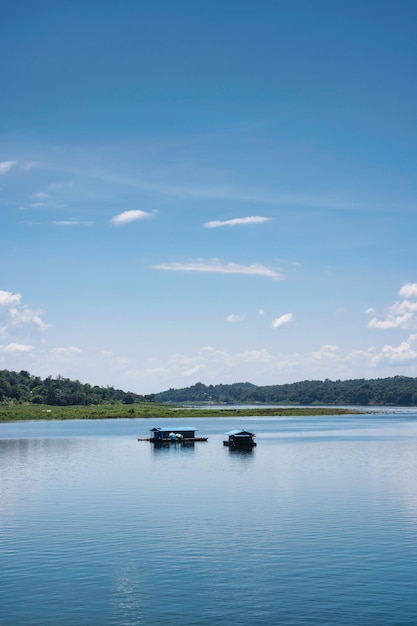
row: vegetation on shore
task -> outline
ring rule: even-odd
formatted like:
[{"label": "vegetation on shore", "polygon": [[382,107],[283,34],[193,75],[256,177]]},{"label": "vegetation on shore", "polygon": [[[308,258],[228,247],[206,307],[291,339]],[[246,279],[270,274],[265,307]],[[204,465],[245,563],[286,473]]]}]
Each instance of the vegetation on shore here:
[{"label": "vegetation on shore", "polygon": [[21,404],[0,405],[0,422],[39,420],[103,419],[118,418],[122,419],[141,418],[173,418],[177,419],[192,418],[199,418],[267,416],[305,416],[358,414],[362,411],[339,408],[325,408],[321,407],[311,408],[298,407],[288,408],[281,407],[271,408],[226,408],[216,409],[189,407],[178,407],[148,402],[129,405],[118,403],[84,406],[60,406]]},{"label": "vegetation on shore", "polygon": [[[60,419],[76,419],[194,417],[271,416],[288,415],[332,415],[364,412],[342,408],[349,406],[417,406],[417,378],[398,376],[390,378],[370,380],[361,379],[342,381],[304,381],[290,384],[259,387],[250,383],[238,383],[230,385],[206,385],[199,383],[185,389],[172,389],[158,394],[142,395],[107,387],[92,386],[58,376],[55,380],[50,376],[43,380],[26,371],[16,372],[0,369],[0,421]],[[228,408],[228,405],[256,405],[256,408]],[[220,405],[221,408],[198,408],[192,405]],[[294,408],[283,408],[291,404]],[[276,408],[266,408],[271,404]]]},{"label": "vegetation on shore", "polygon": [[129,405],[139,402],[150,401],[154,399],[154,395],[142,395],[123,391],[110,386],[104,387],[81,383],[78,379],[74,381],[60,376],[53,378],[49,376],[45,379],[35,376],[24,370],[17,372],[6,370],[0,370],[0,404],[11,402],[19,403],[27,403],[35,405],[68,406],[86,406],[113,403],[123,403]]},{"label": "vegetation on shore", "polygon": [[328,379],[323,381],[315,380],[309,380],[281,385],[257,386],[250,383],[239,383],[228,385],[205,385],[201,383],[182,389],[172,389],[156,394],[154,398],[156,402],[172,402],[178,404],[189,402],[201,403],[260,404],[326,405],[363,406],[417,406],[417,378],[401,376],[395,376],[389,378],[340,380],[332,381]]}]

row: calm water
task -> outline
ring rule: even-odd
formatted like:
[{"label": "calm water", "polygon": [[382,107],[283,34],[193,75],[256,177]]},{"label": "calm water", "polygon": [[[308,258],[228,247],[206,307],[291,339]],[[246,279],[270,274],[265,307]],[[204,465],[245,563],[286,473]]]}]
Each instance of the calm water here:
[{"label": "calm water", "polygon": [[[408,412],[344,418],[261,418],[229,420],[215,418],[194,420],[199,435],[210,437],[207,443],[158,449],[136,438],[147,436],[151,427],[164,425],[164,420],[115,420],[5,424],[0,426],[0,624],[6,626],[208,625],[351,626],[417,626],[417,412]],[[240,426],[257,434],[257,446],[252,453],[234,453],[222,445],[223,432]]]}]

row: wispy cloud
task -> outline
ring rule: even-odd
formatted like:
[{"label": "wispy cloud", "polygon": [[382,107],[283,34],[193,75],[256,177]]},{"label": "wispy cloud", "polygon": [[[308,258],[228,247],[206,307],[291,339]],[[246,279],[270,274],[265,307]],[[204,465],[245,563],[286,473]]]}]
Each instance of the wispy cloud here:
[{"label": "wispy cloud", "polygon": [[0,352],[11,353],[19,353],[28,352],[34,350],[34,347],[30,345],[15,343],[10,343],[7,345],[0,345]]},{"label": "wispy cloud", "polygon": [[6,174],[9,170],[17,164],[17,161],[2,161],[4,162],[0,162],[0,175]]},{"label": "wispy cloud", "polygon": [[[267,191],[246,185],[202,185],[166,183],[155,181],[153,176],[149,179],[141,179],[135,176],[115,171],[111,168],[105,167],[98,168],[85,166],[81,167],[49,160],[49,162],[43,164],[49,171],[73,177],[81,177],[85,179],[105,181],[104,182],[142,190],[171,197],[189,199],[198,198],[240,201],[289,207],[301,207],[304,211],[306,207],[334,210],[377,211],[381,209],[381,202],[363,203],[353,199],[344,197],[318,194],[282,193],[273,189]],[[391,210],[393,206],[389,205],[384,208]]]},{"label": "wispy cloud", "polygon": [[67,348],[61,347],[55,348],[51,350],[52,353],[66,355],[79,354],[83,352],[83,350],[77,347],[71,346]]},{"label": "wispy cloud", "polygon": [[53,225],[66,226],[81,225],[90,226],[94,224],[94,222],[90,221],[69,220],[56,220],[51,222]]},{"label": "wispy cloud", "polygon": [[113,217],[109,222],[115,225],[124,225],[129,224],[135,221],[146,219],[152,217],[152,213],[147,212],[140,210],[129,210],[121,213]]},{"label": "wispy cloud", "polygon": [[43,200],[48,199],[51,197],[50,194],[43,192],[38,192],[34,194],[33,193],[33,197],[39,200]]},{"label": "wispy cloud", "polygon": [[375,315],[375,311],[372,307],[366,311],[366,314],[373,315],[368,324],[368,328],[381,329],[392,329],[396,328],[403,329],[411,329],[417,327],[417,283],[405,283],[399,291],[399,296],[404,299],[394,302],[387,310],[384,316],[379,316]]},{"label": "wispy cloud", "polygon": [[223,221],[217,220],[206,222],[204,225],[205,228],[215,228],[229,226],[234,226],[254,224],[258,224],[270,221],[272,219],[267,217],[255,216],[250,217],[236,218],[228,220]]},{"label": "wispy cloud", "polygon": [[230,323],[234,323],[239,322],[244,320],[244,316],[240,314],[229,314],[225,319],[226,321]]},{"label": "wispy cloud", "polygon": [[187,263],[169,263],[152,266],[152,269],[171,271],[189,271],[214,273],[233,274],[256,275],[264,276],[278,280],[283,280],[283,275],[273,269],[260,264],[254,264],[246,266],[238,264],[233,262],[223,263],[218,259],[213,259],[208,261],[201,260]]},{"label": "wispy cloud", "polygon": [[287,324],[293,320],[293,314],[291,313],[287,313],[273,320],[272,325],[273,328],[276,329],[282,326]]},{"label": "wispy cloud", "polygon": [[74,184],[73,183],[72,181],[68,181],[64,182],[59,182],[51,183],[48,185],[48,189],[51,190],[58,190],[66,187],[70,187]]},{"label": "wispy cloud", "polygon": [[22,169],[27,171],[39,166],[39,163],[35,161],[30,161],[23,163],[21,166]]},{"label": "wispy cloud", "polygon": [[202,372],[206,370],[206,365],[202,364],[201,364],[194,366],[181,372],[182,377],[189,377]]}]

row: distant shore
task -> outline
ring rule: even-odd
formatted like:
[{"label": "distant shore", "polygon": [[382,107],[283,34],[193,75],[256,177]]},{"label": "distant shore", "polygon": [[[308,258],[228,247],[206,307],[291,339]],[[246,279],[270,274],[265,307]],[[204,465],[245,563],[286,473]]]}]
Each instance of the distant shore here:
[{"label": "distant shore", "polygon": [[341,408],[319,406],[315,407],[282,407],[232,408],[205,408],[176,406],[151,403],[141,404],[108,404],[84,406],[53,406],[28,404],[0,406],[0,423],[17,421],[38,420],[102,419],[167,418],[183,419],[188,418],[245,417],[258,416],[310,416],[355,415],[369,413],[363,409]]}]

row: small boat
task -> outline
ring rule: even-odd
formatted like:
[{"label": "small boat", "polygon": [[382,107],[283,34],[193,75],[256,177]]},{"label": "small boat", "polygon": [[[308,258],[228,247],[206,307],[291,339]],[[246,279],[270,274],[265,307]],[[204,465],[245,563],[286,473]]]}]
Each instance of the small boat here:
[{"label": "small boat", "polygon": [[248,432],[248,431],[236,429],[223,433],[228,436],[228,440],[223,441],[223,445],[235,449],[246,449],[255,447],[257,445],[254,441],[255,434]]}]

